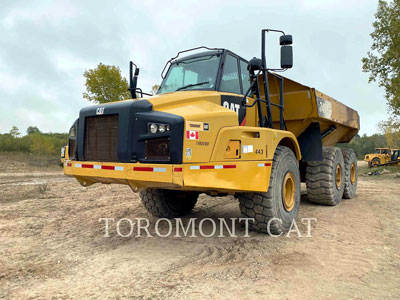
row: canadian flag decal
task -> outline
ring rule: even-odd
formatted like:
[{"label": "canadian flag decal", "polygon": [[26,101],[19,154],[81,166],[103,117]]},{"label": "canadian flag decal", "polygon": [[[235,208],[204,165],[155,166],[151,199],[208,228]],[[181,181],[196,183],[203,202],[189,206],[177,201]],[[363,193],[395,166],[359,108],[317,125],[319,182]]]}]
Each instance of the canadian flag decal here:
[{"label": "canadian flag decal", "polygon": [[198,140],[199,138],[199,132],[197,131],[193,131],[189,130],[187,131],[186,132],[186,138],[192,140]]}]

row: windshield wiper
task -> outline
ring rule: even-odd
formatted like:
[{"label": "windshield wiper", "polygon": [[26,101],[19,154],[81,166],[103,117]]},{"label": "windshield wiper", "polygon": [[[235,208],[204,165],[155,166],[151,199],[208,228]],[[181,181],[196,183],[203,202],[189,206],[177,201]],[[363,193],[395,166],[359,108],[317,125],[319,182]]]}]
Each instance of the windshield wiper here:
[{"label": "windshield wiper", "polygon": [[181,87],[175,90],[178,91],[191,87],[203,85],[209,83],[209,81],[205,81],[207,82],[202,82],[194,84],[189,84]]}]

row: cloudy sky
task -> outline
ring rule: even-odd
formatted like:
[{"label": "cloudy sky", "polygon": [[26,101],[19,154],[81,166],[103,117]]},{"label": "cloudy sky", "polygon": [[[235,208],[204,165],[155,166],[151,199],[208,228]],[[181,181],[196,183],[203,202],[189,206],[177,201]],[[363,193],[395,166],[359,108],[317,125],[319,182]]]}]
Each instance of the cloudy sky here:
[{"label": "cloudy sky", "polygon": [[369,49],[371,44],[370,34],[378,1],[368,0],[313,0],[191,1],[187,0],[173,1],[126,0],[102,1],[37,1],[0,0],[0,133],[8,132],[13,124],[24,134],[28,126],[36,126],[44,132],[66,132],[77,117],[80,109],[90,103],[81,97],[84,90],[83,72],[87,69],[96,67],[99,62],[119,66],[124,76],[128,75],[128,64],[131,59],[140,66],[141,72],[138,85],[148,92],[152,85],[161,81],[160,73],[166,61],[181,50],[202,45],[227,48],[247,59],[260,55],[260,29],[265,28],[281,29],[294,36],[294,68],[284,73],[287,77],[316,88],[357,110],[361,117],[361,133],[371,134],[377,131],[376,123],[388,117],[383,90],[375,84],[368,84],[368,75],[361,72],[361,59]]}]

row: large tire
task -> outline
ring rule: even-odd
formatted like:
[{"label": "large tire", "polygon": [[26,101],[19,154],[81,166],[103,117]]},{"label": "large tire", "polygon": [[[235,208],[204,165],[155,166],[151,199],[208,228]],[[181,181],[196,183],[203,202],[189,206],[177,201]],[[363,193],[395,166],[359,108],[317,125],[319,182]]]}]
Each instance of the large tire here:
[{"label": "large tire", "polygon": [[355,153],[353,149],[341,149],[343,155],[345,168],[345,184],[343,198],[348,199],[352,199],[356,195],[357,185],[358,180],[357,177],[357,158]]},{"label": "large tire", "polygon": [[156,189],[147,188],[141,191],[140,194],[141,199],[144,206],[151,214],[157,217],[164,218],[175,218],[183,216],[189,214],[196,205],[199,193],[193,192],[188,192],[172,190]]},{"label": "large tire", "polygon": [[341,150],[336,147],[323,147],[323,161],[311,161],[307,163],[306,174],[306,183],[308,198],[312,202],[320,204],[334,206],[339,204],[343,196],[345,184],[344,183],[344,159]]},{"label": "large tire", "polygon": [[381,164],[381,160],[379,158],[375,157],[376,158],[372,159],[371,164],[371,168],[374,167],[379,167]]},{"label": "large tire", "polygon": [[300,174],[297,160],[294,154],[289,148],[282,146],[278,146],[275,152],[273,160],[269,188],[266,193],[259,192],[249,193],[238,193],[237,195],[242,216],[246,218],[254,218],[253,222],[249,221],[249,229],[256,231],[275,235],[279,235],[289,230],[293,221],[297,216],[299,208],[301,191],[300,190]]}]

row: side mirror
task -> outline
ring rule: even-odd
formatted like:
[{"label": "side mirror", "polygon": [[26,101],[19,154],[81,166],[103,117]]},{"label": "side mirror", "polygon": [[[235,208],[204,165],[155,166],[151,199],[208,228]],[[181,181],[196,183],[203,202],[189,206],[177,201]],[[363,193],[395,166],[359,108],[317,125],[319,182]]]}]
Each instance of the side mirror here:
[{"label": "side mirror", "polygon": [[[128,89],[131,93],[132,99],[136,99],[137,98],[136,94],[137,82],[140,69],[131,61],[130,64],[130,80],[129,89]],[[135,67],[134,73],[133,71],[133,67]]]},{"label": "side mirror", "polygon": [[279,41],[280,39],[280,45],[283,46],[287,45],[291,45],[293,44],[293,40],[292,35],[281,35]]},{"label": "side mirror", "polygon": [[137,86],[137,82],[139,74],[140,69],[136,67],[135,72],[134,70],[133,83],[133,87],[135,90]]},{"label": "side mirror", "polygon": [[288,69],[293,67],[293,51],[292,46],[282,46],[281,49],[281,68],[284,69]]}]

